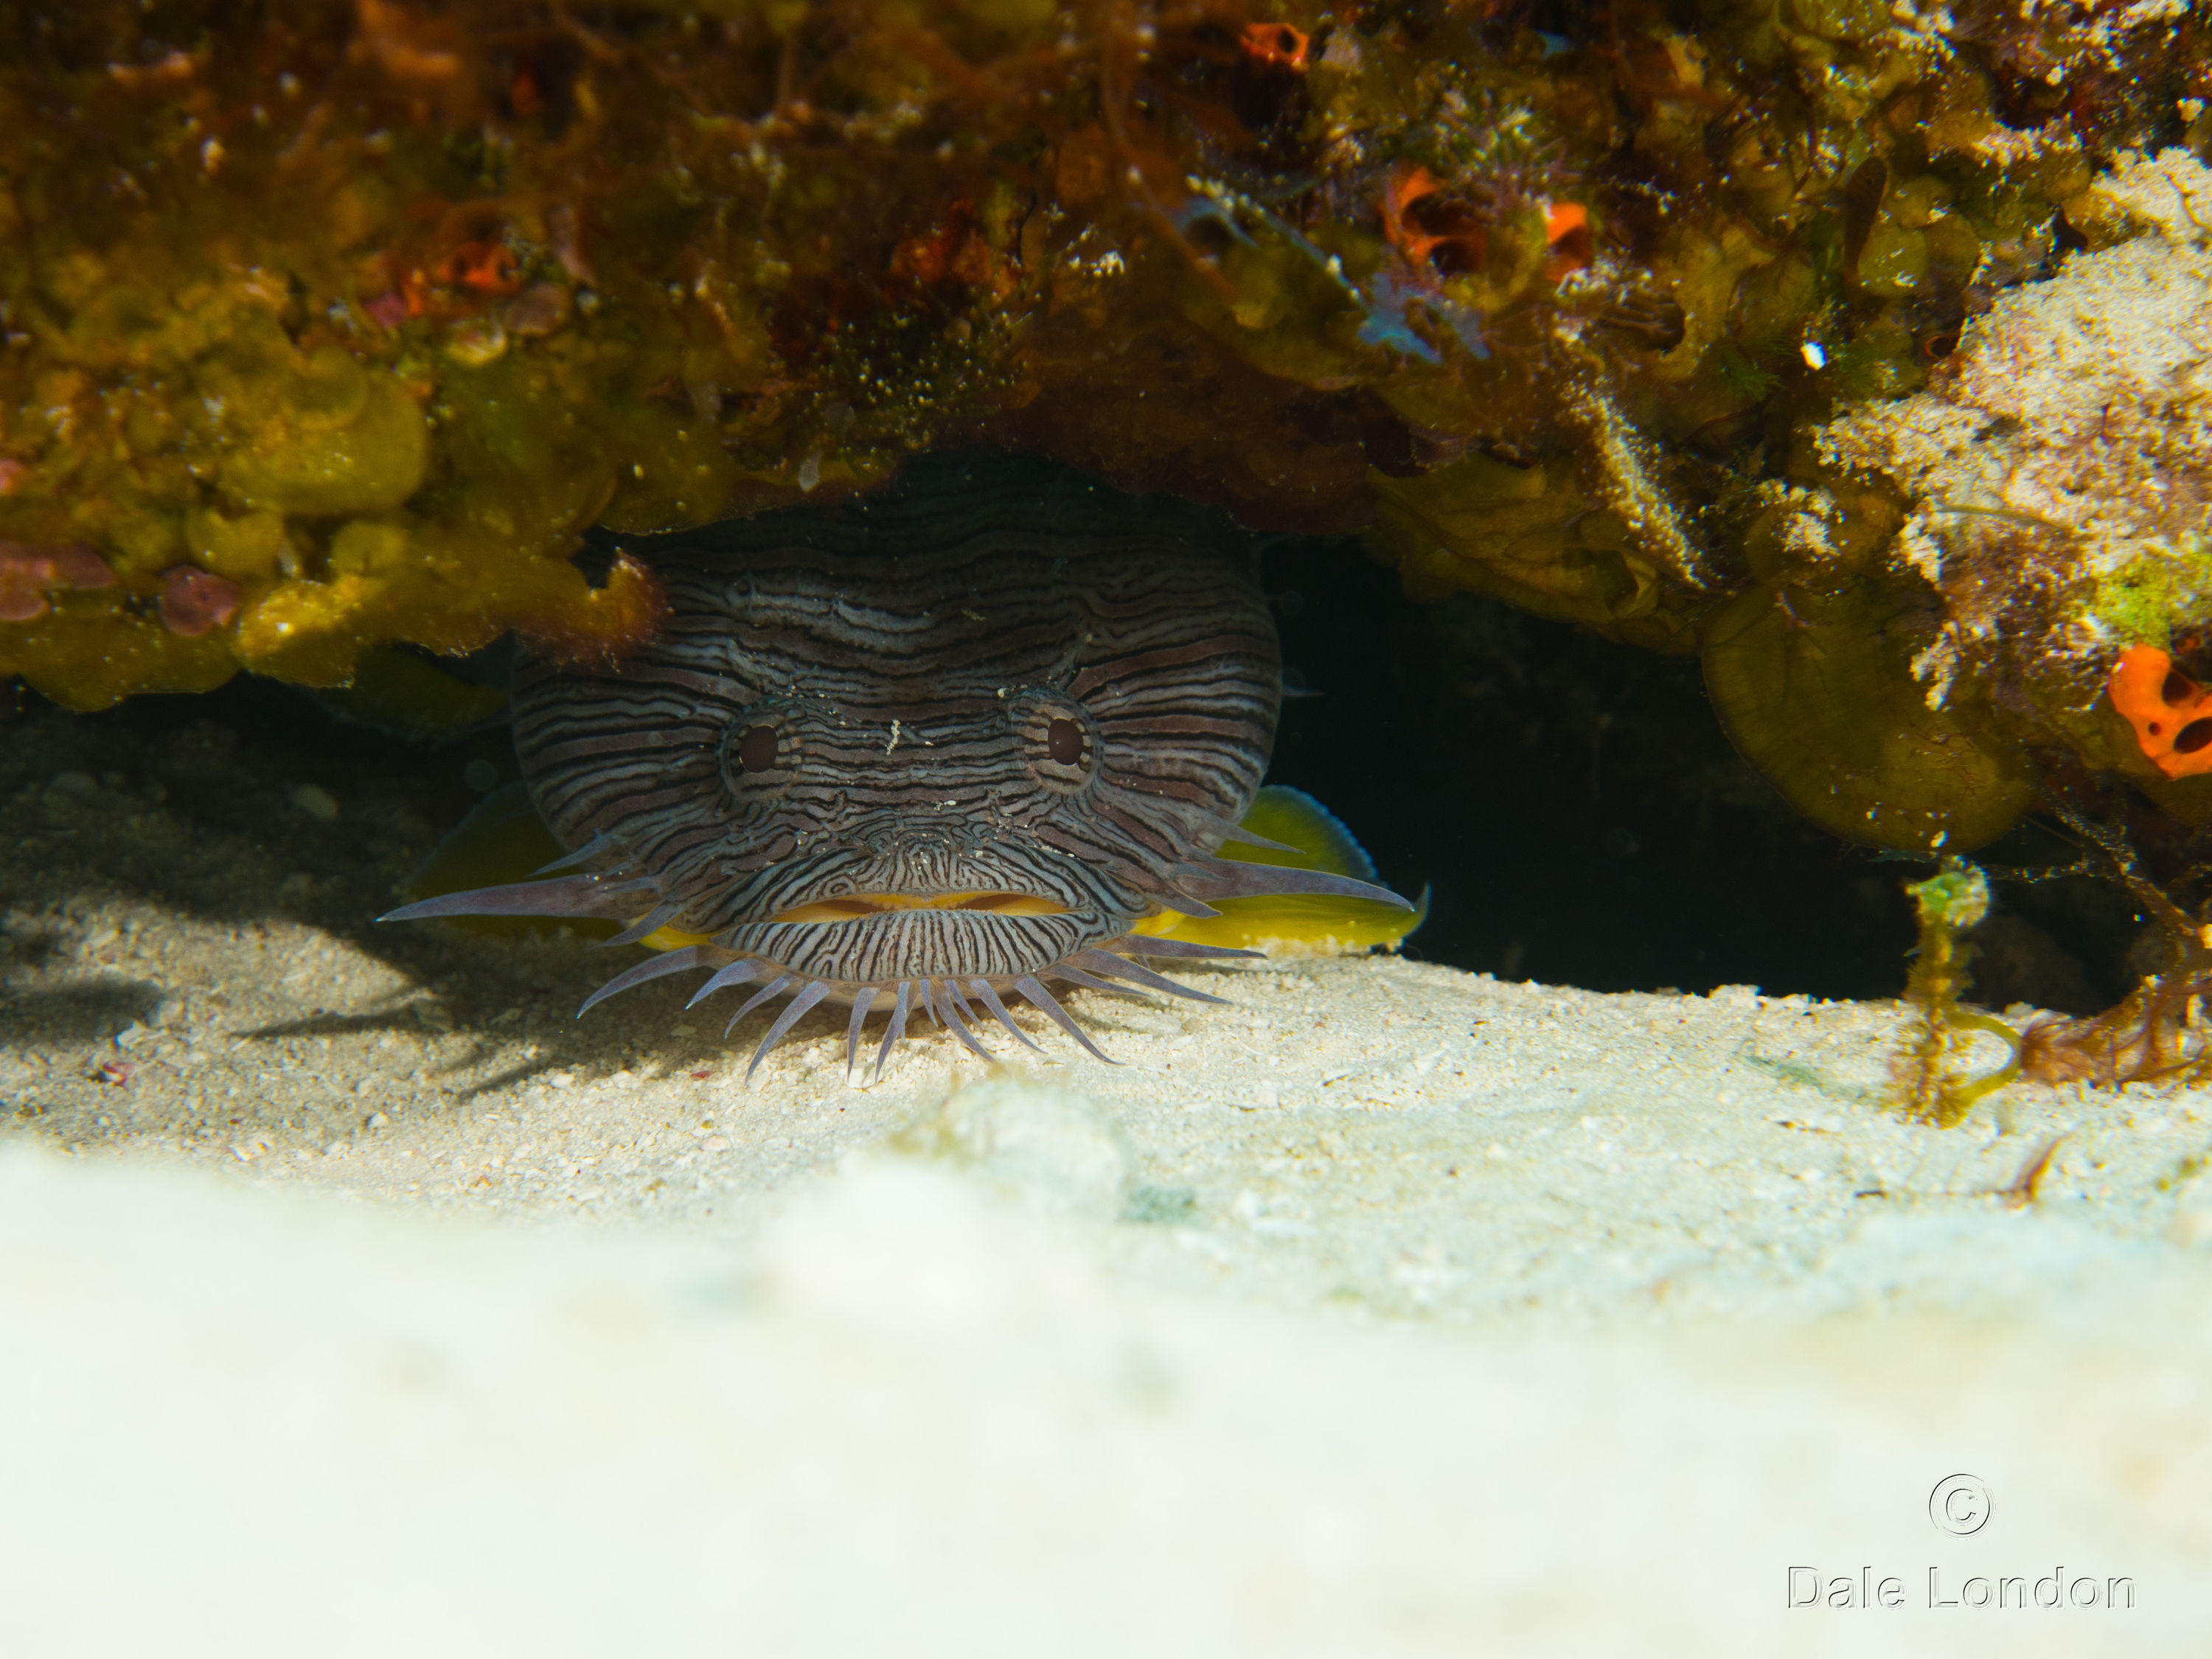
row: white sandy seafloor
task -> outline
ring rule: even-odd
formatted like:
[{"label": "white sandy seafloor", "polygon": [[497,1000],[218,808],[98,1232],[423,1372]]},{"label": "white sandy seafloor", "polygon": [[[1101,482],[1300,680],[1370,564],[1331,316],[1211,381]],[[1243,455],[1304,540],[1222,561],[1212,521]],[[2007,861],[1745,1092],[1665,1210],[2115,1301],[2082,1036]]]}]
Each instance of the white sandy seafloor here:
[{"label": "white sandy seafloor", "polygon": [[[2212,1113],[2204,1097],[2010,1088],[1954,1132],[1905,1127],[1880,1103],[1897,1008],[1756,996],[1591,995],[1385,958],[1246,965],[1188,975],[1231,1006],[1073,1000],[1121,1066],[1099,1066],[1035,1018],[1048,1060],[995,1073],[933,1031],[902,1049],[878,1087],[845,1085],[840,1021],[812,1019],[743,1088],[744,1053],[665,982],[568,1018],[612,958],[590,945],[362,926],[428,832],[375,782],[301,786],[239,763],[202,811],[158,782],[208,776],[195,728],[130,772],[50,771],[52,733],[21,733],[4,809],[7,969],[0,1147],[0,1655],[422,1655],[2201,1654],[2212,1624]],[[1955,1514],[1986,1522],[1960,1536],[1930,1522],[1930,1493],[1959,1475]],[[2063,1136],[2031,1202],[2007,1190],[2051,1134]]]}]

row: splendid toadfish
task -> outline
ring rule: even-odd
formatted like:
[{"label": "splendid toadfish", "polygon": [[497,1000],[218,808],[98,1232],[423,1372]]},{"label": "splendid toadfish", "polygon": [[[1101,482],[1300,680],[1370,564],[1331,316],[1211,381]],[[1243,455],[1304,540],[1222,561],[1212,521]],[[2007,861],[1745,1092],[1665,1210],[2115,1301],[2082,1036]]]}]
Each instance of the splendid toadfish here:
[{"label": "splendid toadfish", "polygon": [[[782,997],[745,1075],[817,1004],[848,1004],[848,1070],[878,1012],[877,1076],[918,1009],[978,1054],[986,1017],[1033,1048],[1006,1004],[1018,995],[1103,1060],[1048,982],[1115,991],[1131,984],[1212,1003],[1222,1000],[1166,979],[1143,959],[1248,957],[1253,951],[1175,932],[1217,927],[1224,903],[1333,902],[1373,941],[1401,936],[1372,920],[1413,910],[1325,832],[1310,852],[1245,827],[1270,756],[1282,696],[1279,645],[1250,544],[1224,515],[1177,499],[1123,495],[1075,471],[1026,457],[974,454],[917,458],[889,489],[830,508],[791,507],[629,544],[665,587],[668,613],[656,636],[611,666],[527,657],[516,673],[511,704],[517,757],[535,812],[566,854],[528,881],[444,894],[392,911],[385,920],[472,915],[605,919],[627,924],[608,943],[652,943],[660,952],[614,976],[582,1006],[671,973],[706,970],[693,1003],[732,987],[755,987],[728,1026]],[[1342,829],[1297,792],[1270,791],[1273,824]]]}]

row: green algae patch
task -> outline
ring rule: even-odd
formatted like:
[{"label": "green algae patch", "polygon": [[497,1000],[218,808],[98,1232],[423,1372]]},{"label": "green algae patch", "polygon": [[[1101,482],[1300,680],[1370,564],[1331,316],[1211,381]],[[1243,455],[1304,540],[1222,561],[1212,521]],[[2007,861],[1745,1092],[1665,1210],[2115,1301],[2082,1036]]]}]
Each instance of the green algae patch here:
[{"label": "green algae patch", "polygon": [[2164,649],[2170,646],[2176,592],[2172,573],[2164,559],[2144,558],[2099,579],[2090,609],[2119,636],[2130,644],[2147,644]]},{"label": "green algae patch", "polygon": [[[430,459],[429,428],[422,411],[404,389],[387,380],[371,380],[349,356],[325,351],[322,359],[343,364],[350,375],[325,374],[299,386],[286,383],[276,394],[284,400],[227,437],[230,448],[216,475],[221,490],[240,506],[289,515],[319,517],[377,512],[401,507],[423,483]],[[332,382],[352,398],[331,410]],[[248,390],[241,385],[234,395],[245,399]]]},{"label": "green algae patch", "polygon": [[2212,620],[2212,538],[2199,531],[2185,532],[2174,547],[2152,551],[2095,579],[2094,592],[2084,609],[2124,642],[2171,648],[2177,623],[2185,630],[2192,630]]},{"label": "green algae patch", "polygon": [[8,626],[5,649],[21,665],[16,671],[39,691],[65,707],[86,712],[100,709],[151,687],[185,692],[214,690],[229,679],[240,667],[236,656],[221,635],[184,638],[146,617],[118,615],[105,605],[88,606],[57,602],[44,617]]}]

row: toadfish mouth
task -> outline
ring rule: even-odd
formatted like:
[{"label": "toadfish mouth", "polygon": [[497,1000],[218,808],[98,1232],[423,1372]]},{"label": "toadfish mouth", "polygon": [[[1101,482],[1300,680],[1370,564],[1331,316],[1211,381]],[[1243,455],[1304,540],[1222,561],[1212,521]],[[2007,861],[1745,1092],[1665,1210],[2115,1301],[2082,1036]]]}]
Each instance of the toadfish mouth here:
[{"label": "toadfish mouth", "polygon": [[890,913],[917,911],[960,911],[1015,916],[1038,916],[1070,914],[1071,907],[1040,895],[1004,890],[914,893],[883,892],[848,895],[807,902],[777,912],[767,920],[773,923],[855,921]]}]

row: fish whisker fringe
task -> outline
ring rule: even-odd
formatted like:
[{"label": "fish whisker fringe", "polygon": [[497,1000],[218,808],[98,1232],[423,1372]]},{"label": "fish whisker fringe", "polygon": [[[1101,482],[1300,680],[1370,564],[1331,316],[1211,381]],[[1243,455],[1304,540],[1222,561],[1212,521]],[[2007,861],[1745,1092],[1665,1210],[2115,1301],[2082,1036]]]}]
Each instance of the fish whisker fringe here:
[{"label": "fish whisker fringe", "polygon": [[588,863],[607,851],[612,846],[612,837],[608,832],[600,832],[580,847],[542,865],[530,873],[534,878],[549,876],[556,872],[572,868]]},{"label": "fish whisker fringe", "polygon": [[897,985],[892,1013],[886,1025],[885,1033],[877,1053],[872,1079],[880,1081],[888,1058],[894,1047],[903,1036],[910,1009],[911,987],[909,981],[901,981]]},{"label": "fish whisker fringe", "polygon": [[1076,968],[1067,962],[1061,962],[1045,970],[1056,978],[1063,979],[1083,988],[1117,996],[1141,1000],[1140,994],[1122,985],[1118,985]]},{"label": "fish whisker fringe", "polygon": [[972,988],[1001,1024],[1018,1040],[1036,1052],[1042,1053],[1042,1047],[1019,1028],[988,980],[978,978],[970,982]]},{"label": "fish whisker fringe", "polygon": [[794,995],[764,1035],[754,1053],[744,1073],[744,1081],[749,1083],[764,1058],[782,1039],[796,1022],[829,994],[830,987],[817,981],[809,984]]},{"label": "fish whisker fringe", "polygon": [[949,994],[959,1017],[969,1024],[976,1023],[973,1007],[968,1001],[957,980],[948,976],[944,981],[945,991]]},{"label": "fish whisker fringe", "polygon": [[750,981],[763,971],[761,963],[750,959],[741,958],[720,969],[697,988],[684,1006],[687,1012],[710,995],[729,987]]},{"label": "fish whisker fringe", "polygon": [[1120,1065],[1097,1046],[1033,975],[1024,975],[1015,981],[1014,988],[1097,1059],[1109,1064]]},{"label": "fish whisker fringe", "polygon": [[[593,993],[579,1013],[616,993],[667,975],[709,966],[715,969],[684,1004],[687,1010],[718,991],[772,975],[732,1015],[723,1030],[726,1038],[750,1014],[787,993],[791,995],[750,1056],[743,1078],[749,1083],[763,1060],[805,1014],[834,994],[850,995],[851,1009],[845,1027],[845,1066],[848,1079],[860,1065],[861,1033],[870,1015],[890,1006],[870,1082],[878,1081],[918,1007],[943,1032],[979,1058],[996,1066],[1003,1061],[980,1041],[985,1012],[1022,1045],[1040,1054],[1046,1051],[1018,1023],[997,988],[986,977],[917,976],[890,987],[865,985],[848,989],[750,957],[731,959],[726,947],[703,945],[678,949],[627,969]],[[1088,989],[1132,998],[1141,994],[1101,975],[1130,981],[1145,988],[1218,1005],[1225,1000],[1170,981],[1137,963],[1103,950],[1087,950],[1042,971]],[[1115,1064],[1036,976],[1024,975],[1011,986],[1096,1058]],[[1245,956],[1255,953],[1192,946],[1192,954]]]},{"label": "fish whisker fringe", "polygon": [[617,993],[668,975],[715,964],[726,954],[712,945],[696,945],[672,951],[635,964],[613,977],[590,994],[579,1007],[575,1017],[580,1019],[592,1007]]},{"label": "fish whisker fringe", "polygon": [[955,982],[949,979],[945,981],[945,991],[949,994],[944,1006],[948,1018],[946,1028],[970,1051],[991,1064],[999,1064],[997,1058],[980,1044],[959,1012],[959,994]]},{"label": "fish whisker fringe", "polygon": [[1150,936],[1133,936],[1097,947],[1128,957],[1146,957],[1224,959],[1264,959],[1264,952],[1245,948],[1212,945]]},{"label": "fish whisker fringe", "polygon": [[796,976],[786,971],[754,994],[732,1017],[726,1025],[723,1036],[726,1040],[748,1013],[782,992],[791,985]]},{"label": "fish whisker fringe", "polygon": [[679,902],[667,902],[657,906],[645,915],[613,936],[598,942],[600,949],[637,943],[649,937],[674,918],[685,907]]},{"label": "fish whisker fringe", "polygon": [[866,1017],[878,992],[875,987],[861,987],[855,994],[847,1030],[846,1044],[846,1072],[849,1080],[857,1060],[859,1041]]},{"label": "fish whisker fringe", "polygon": [[1224,1006],[1227,1000],[1182,985],[1138,963],[1098,951],[1085,951],[1073,958],[1097,973],[1121,978],[1165,994]]},{"label": "fish whisker fringe", "polygon": [[634,915],[640,894],[659,895],[659,884],[654,877],[585,874],[448,893],[399,907],[375,918],[379,923],[428,919],[474,916],[538,917],[562,919],[625,920]]}]

